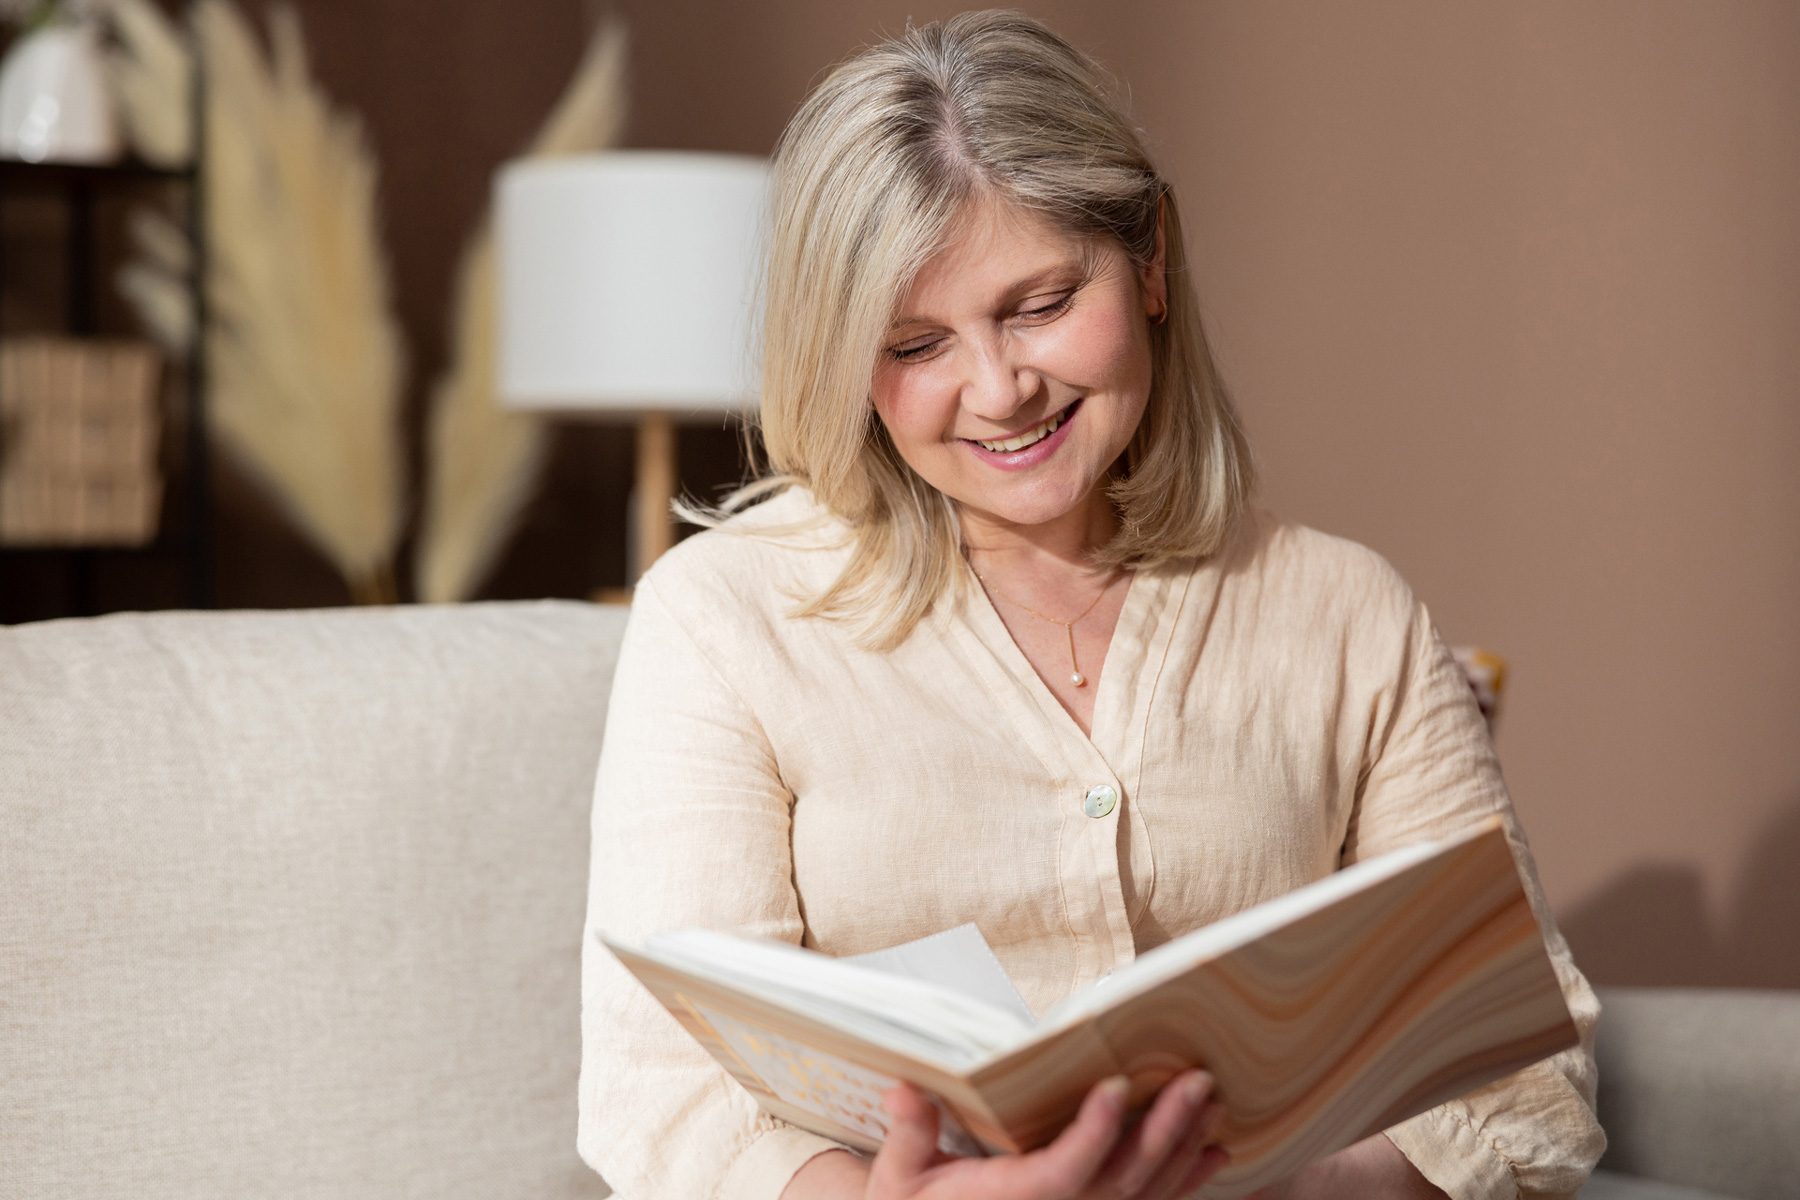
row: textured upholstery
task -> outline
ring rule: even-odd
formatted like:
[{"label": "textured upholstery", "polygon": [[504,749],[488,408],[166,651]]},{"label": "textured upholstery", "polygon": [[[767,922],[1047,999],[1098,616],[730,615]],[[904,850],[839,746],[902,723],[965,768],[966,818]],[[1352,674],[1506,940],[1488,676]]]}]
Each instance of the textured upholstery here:
[{"label": "textured upholstery", "polygon": [[[507,1199],[590,1200],[606,1191],[574,1153],[579,945],[586,885],[588,805],[623,612],[578,603],[542,602],[348,611],[131,614],[0,628],[0,1200],[281,1196],[284,1200]],[[1800,1197],[1800,994],[1616,989],[1601,991],[1600,1113],[1612,1146],[1583,1200],[1695,1200]]]},{"label": "textured upholstery", "polygon": [[568,601],[349,611],[131,614],[0,628],[0,1197],[194,1200],[233,1196],[573,1200],[606,1194],[574,1150],[580,946],[592,780],[623,613]]},{"label": "textured upholstery", "polygon": [[1736,1200],[1717,1192],[1700,1190],[1612,1172],[1603,1169],[1596,1171],[1579,1193],[1579,1200]]},{"label": "textured upholstery", "polygon": [[1622,988],[1601,991],[1603,1011],[1595,1045],[1599,1068],[1599,1116],[1610,1140],[1602,1167],[1607,1172],[1701,1189],[1747,1200],[1791,1200],[1800,1194],[1800,992]]}]

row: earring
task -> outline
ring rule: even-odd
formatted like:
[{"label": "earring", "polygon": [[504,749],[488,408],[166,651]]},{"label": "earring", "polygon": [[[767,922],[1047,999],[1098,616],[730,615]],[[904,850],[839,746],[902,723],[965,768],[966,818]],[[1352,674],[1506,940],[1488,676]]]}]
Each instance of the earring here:
[{"label": "earring", "polygon": [[1168,314],[1168,305],[1165,301],[1156,313],[1150,317],[1150,323],[1154,325],[1161,325],[1166,321]]}]

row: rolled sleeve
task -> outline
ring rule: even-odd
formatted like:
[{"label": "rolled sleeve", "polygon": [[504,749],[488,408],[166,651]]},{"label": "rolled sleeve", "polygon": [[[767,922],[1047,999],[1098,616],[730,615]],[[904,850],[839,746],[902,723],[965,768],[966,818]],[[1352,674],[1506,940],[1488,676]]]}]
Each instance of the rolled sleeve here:
[{"label": "rolled sleeve", "polygon": [[1530,851],[1508,795],[1489,733],[1460,668],[1432,622],[1427,609],[1394,574],[1388,582],[1388,612],[1395,614],[1392,683],[1377,693],[1358,794],[1343,854],[1346,863],[1462,829],[1488,815],[1499,815],[1579,1038],[1578,1045],[1391,1128],[1386,1135],[1427,1179],[1456,1200],[1498,1200],[1575,1194],[1586,1181],[1606,1144],[1595,1114],[1594,1033],[1600,1010],[1596,995],[1576,966],[1549,910]]}]

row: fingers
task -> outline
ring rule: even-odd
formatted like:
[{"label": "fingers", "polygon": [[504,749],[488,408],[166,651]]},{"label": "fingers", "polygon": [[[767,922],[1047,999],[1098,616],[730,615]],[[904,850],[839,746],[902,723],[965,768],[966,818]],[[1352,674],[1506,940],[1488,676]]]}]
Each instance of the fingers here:
[{"label": "fingers", "polygon": [[1170,1168],[1171,1159],[1180,1159],[1179,1174],[1184,1174],[1205,1143],[1196,1139],[1196,1121],[1212,1092],[1213,1078],[1203,1070],[1184,1071],[1162,1087],[1149,1111],[1115,1150],[1096,1187],[1101,1194],[1121,1196],[1160,1195],[1151,1183],[1173,1184]]},{"label": "fingers", "polygon": [[1017,1160],[1019,1181],[1025,1194],[1076,1197],[1101,1168],[1122,1134],[1129,1081],[1120,1075],[1103,1080],[1089,1091],[1076,1118],[1052,1143]]},{"label": "fingers", "polygon": [[1186,1146],[1193,1122],[1210,1091],[1211,1078],[1202,1072],[1184,1072],[1162,1088],[1151,1108],[1132,1135],[1114,1156],[1114,1163],[1107,1180],[1113,1191],[1122,1196],[1136,1196],[1177,1148]]},{"label": "fingers", "polygon": [[1167,1157],[1145,1184],[1140,1194],[1143,1200],[1175,1200],[1188,1196],[1220,1170],[1229,1160],[1229,1155],[1214,1141],[1224,1116],[1223,1106],[1215,1101],[1207,1104],[1198,1114],[1187,1136]]},{"label": "fingers", "polygon": [[883,1094],[884,1107],[892,1119],[884,1142],[871,1165],[871,1181],[893,1182],[913,1178],[938,1162],[939,1113],[917,1088],[902,1082]]},{"label": "fingers", "polygon": [[[1221,1105],[1208,1103],[1214,1082],[1208,1073],[1196,1070],[1183,1073],[1162,1088],[1150,1110],[1129,1134],[1123,1129],[1129,1083],[1124,1077],[1109,1078],[1089,1091],[1074,1121],[1051,1143],[1037,1151],[991,1164],[1005,1171],[990,1181],[992,1195],[1030,1196],[1040,1200],[1086,1196],[1131,1197],[1135,1200],[1171,1200],[1189,1195],[1229,1161],[1222,1149],[1210,1143],[1223,1117]],[[921,1175],[949,1161],[938,1149],[939,1114],[935,1106],[917,1088],[901,1083],[883,1095],[883,1104],[891,1119],[887,1138],[870,1167],[870,1195],[905,1195],[916,1189]]]},{"label": "fingers", "polygon": [[1172,1197],[1184,1197],[1200,1187],[1231,1162],[1231,1156],[1221,1145],[1213,1144],[1205,1147],[1197,1162],[1171,1194]]}]

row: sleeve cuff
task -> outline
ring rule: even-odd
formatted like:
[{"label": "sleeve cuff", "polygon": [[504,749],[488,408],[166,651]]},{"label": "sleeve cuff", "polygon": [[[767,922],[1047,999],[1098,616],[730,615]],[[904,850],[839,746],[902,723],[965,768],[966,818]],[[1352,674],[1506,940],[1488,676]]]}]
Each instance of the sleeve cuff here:
[{"label": "sleeve cuff", "polygon": [[1439,1105],[1383,1132],[1428,1181],[1455,1200],[1517,1200],[1521,1195],[1511,1164],[1489,1143],[1478,1135],[1472,1126],[1445,1106]]},{"label": "sleeve cuff", "polygon": [[807,1161],[825,1151],[848,1149],[842,1144],[790,1125],[764,1131],[744,1147],[732,1162],[720,1186],[719,1193],[720,1200],[777,1200],[792,1178]]}]

